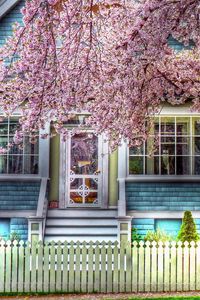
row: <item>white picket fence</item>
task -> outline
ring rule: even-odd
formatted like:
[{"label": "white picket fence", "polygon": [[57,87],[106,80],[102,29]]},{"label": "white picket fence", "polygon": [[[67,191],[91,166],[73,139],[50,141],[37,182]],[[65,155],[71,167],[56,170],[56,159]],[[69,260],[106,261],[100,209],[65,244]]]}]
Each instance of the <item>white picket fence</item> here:
[{"label": "white picket fence", "polygon": [[40,243],[33,245],[7,241],[8,242],[0,241],[0,293],[7,292],[80,292],[86,293],[95,292],[135,292],[178,291],[187,291],[200,290],[200,243],[170,243],[140,242],[139,246],[135,241],[132,245],[128,243],[119,246],[117,242],[113,243],[72,243],[58,243],[44,244]]}]

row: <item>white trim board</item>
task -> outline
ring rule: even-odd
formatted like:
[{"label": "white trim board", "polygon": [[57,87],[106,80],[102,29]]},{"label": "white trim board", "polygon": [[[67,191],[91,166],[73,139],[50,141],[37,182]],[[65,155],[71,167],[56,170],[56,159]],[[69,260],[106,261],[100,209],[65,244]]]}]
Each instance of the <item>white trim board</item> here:
[{"label": "white trim board", "polygon": [[27,218],[31,216],[35,216],[36,214],[36,210],[23,210],[25,211],[20,210],[20,211],[15,210],[9,211],[3,210],[1,211],[0,212],[0,218],[19,218],[17,217],[21,218],[21,217],[23,218]]},{"label": "white trim board", "polygon": [[[141,211],[143,212],[137,211],[128,211],[126,214],[134,219],[172,219],[182,219],[184,214],[184,211],[180,211],[176,212],[172,211]],[[200,218],[200,211],[192,211],[192,216],[195,218]]]},{"label": "white trim board", "polygon": [[4,17],[15,5],[21,1],[22,0],[7,0],[3,1],[1,0],[0,3],[0,19]]}]

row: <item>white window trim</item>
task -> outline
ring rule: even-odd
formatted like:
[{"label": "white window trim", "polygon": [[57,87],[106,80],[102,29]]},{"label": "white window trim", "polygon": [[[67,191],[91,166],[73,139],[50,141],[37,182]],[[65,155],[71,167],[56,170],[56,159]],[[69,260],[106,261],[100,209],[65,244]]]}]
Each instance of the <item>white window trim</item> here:
[{"label": "white window trim", "polygon": [[[49,124],[48,122],[43,130],[41,129],[39,133],[39,159],[38,174],[10,174],[4,173],[6,174],[0,174],[0,180],[3,179],[15,179],[13,178],[28,179],[40,178],[42,177],[49,178],[49,167],[50,143],[50,139],[48,136],[45,140],[41,138],[41,134],[49,134],[50,132],[50,123]],[[10,118],[15,117],[16,117],[20,118],[21,114],[20,111],[15,111]],[[2,115],[1,112],[0,115]]]},{"label": "white window trim", "polygon": [[[200,176],[198,175],[190,174],[192,175],[175,175],[147,174],[129,174],[129,148],[125,142],[124,145],[126,145],[126,153],[124,153],[125,151],[121,149],[121,153],[123,156],[125,163],[125,167],[123,167],[123,163],[121,163],[121,167],[123,168],[122,174],[125,175],[127,181],[142,181],[149,180],[149,181],[157,179],[158,180],[163,181],[168,180],[166,181],[173,180],[173,181],[176,179],[182,181],[187,181],[191,179],[193,180],[200,181]],[[188,106],[184,107],[180,107],[182,108],[167,106],[162,109],[161,113],[156,116],[159,117],[193,117],[200,117],[200,114],[190,112]],[[120,169],[120,164],[119,167]]]},{"label": "white window trim", "polygon": [[108,208],[108,143],[104,141],[103,136],[98,136],[99,141],[98,141],[100,160],[100,164],[101,174],[100,172],[101,179],[99,183],[99,187],[98,189],[99,195],[99,199],[98,204],[70,204],[69,201],[68,180],[69,182],[68,174],[70,158],[69,153],[69,147],[70,141],[63,141],[62,135],[60,138],[60,158],[59,181],[59,208],[65,209],[70,208]]}]

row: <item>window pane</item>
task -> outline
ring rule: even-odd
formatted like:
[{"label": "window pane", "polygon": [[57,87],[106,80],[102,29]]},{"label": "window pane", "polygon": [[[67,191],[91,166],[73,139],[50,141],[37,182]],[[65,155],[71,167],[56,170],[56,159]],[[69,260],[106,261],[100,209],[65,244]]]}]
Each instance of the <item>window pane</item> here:
[{"label": "window pane", "polygon": [[[9,154],[12,154],[10,155],[15,154],[21,154],[22,155],[23,154],[23,150],[21,149],[19,145],[15,144],[9,149]],[[13,137],[8,140],[10,141],[8,142],[13,143]]]},{"label": "window pane", "polygon": [[79,178],[70,178],[70,189],[79,189],[79,187],[83,185],[83,179]]},{"label": "window pane", "polygon": [[130,157],[129,162],[129,173],[132,174],[143,174],[143,157],[139,157],[135,156],[137,157]]},{"label": "window pane", "polygon": [[161,120],[161,135],[175,135],[175,118],[173,117],[162,117]]},{"label": "window pane", "polygon": [[176,128],[177,126],[176,131],[177,129],[177,135],[189,135],[190,133],[190,118],[186,117],[177,117],[176,121],[177,123]]},{"label": "window pane", "polygon": [[83,203],[83,197],[81,195],[80,196],[78,192],[70,192],[70,197],[71,203]]},{"label": "window pane", "polygon": [[190,153],[189,149],[189,145],[190,141],[189,138],[185,137],[177,137],[177,155],[189,155]]},{"label": "window pane", "polygon": [[38,156],[29,156],[25,155],[24,158],[24,173],[27,174],[38,174],[39,159]]},{"label": "window pane", "polygon": [[200,137],[197,137],[193,138],[194,142],[194,154],[200,155]]},{"label": "window pane", "polygon": [[13,156],[9,156],[9,173],[19,174],[23,172],[23,156],[15,155],[11,155]]},{"label": "window pane", "polygon": [[92,203],[96,201],[97,201],[97,192],[90,192],[85,198],[85,203],[89,203],[87,204]]},{"label": "window pane", "polygon": [[143,145],[139,147],[130,147],[129,154],[132,155],[143,155],[143,148],[144,146]]},{"label": "window pane", "polygon": [[151,157],[146,157],[146,174],[148,175],[159,174],[159,156],[155,156]]},{"label": "window pane", "polygon": [[8,133],[8,123],[6,122],[1,123],[0,121],[0,135],[7,135]]},{"label": "window pane", "polygon": [[200,157],[199,156],[197,157],[192,158],[194,159],[194,174],[196,175],[200,175]]},{"label": "window pane", "polygon": [[0,136],[0,147],[5,148],[6,149],[8,145],[8,140],[7,136],[4,137]]},{"label": "window pane", "polygon": [[7,156],[0,156],[0,172],[1,174],[6,173],[7,173]]},{"label": "window pane", "polygon": [[175,138],[173,137],[161,137],[161,154],[166,155],[175,155]]},{"label": "window pane", "polygon": [[24,153],[27,154],[31,155],[38,154],[39,152],[39,141],[38,141],[34,144],[30,143],[29,141],[29,137],[25,137],[24,140]]},{"label": "window pane", "polygon": [[161,159],[161,174],[164,175],[171,175],[175,174],[175,157],[173,156],[165,155],[167,156],[162,156]]},{"label": "window pane", "polygon": [[98,137],[96,136],[92,133],[81,133],[79,134],[75,134],[71,139],[71,169],[74,173],[79,174],[94,174],[98,169]]},{"label": "window pane", "polygon": [[18,127],[18,120],[16,119],[12,119],[14,118],[10,119],[9,133],[10,135],[14,135]]},{"label": "window pane", "polygon": [[177,156],[176,161],[177,175],[189,175],[190,173],[190,157],[186,156],[185,157],[183,156]]},{"label": "window pane", "polygon": [[200,118],[195,118],[194,125],[194,135],[200,135]]}]

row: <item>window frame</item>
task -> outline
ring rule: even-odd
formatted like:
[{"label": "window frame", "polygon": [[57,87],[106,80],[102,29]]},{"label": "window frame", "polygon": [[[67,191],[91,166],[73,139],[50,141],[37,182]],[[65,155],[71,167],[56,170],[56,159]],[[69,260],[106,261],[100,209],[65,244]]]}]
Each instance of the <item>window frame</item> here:
[{"label": "window frame", "polygon": [[[38,172],[37,174],[25,173],[1,173],[0,175],[0,179],[5,179],[5,180],[9,179],[13,180],[18,179],[35,179],[43,177],[48,178],[49,178],[49,164],[50,138],[43,139],[41,138],[41,134],[49,134],[50,130],[50,123],[47,123],[44,129],[39,130],[38,144],[39,142],[38,161]],[[10,116],[11,120],[12,118],[19,119],[21,116],[20,109],[18,112],[18,110]],[[0,111],[0,117],[4,117],[4,116]]]},{"label": "window frame", "polygon": [[[146,150],[146,143],[143,143],[142,147],[143,149],[143,155],[132,155],[132,157],[142,157],[143,165],[143,174],[130,174],[129,165],[130,153],[128,145],[127,150],[126,157],[127,155],[126,164],[127,176],[130,178],[147,178],[154,177],[156,178],[173,177],[187,178],[196,177],[200,175],[200,174],[195,174],[195,158],[198,157],[200,158],[200,153],[195,155],[194,142],[194,138],[199,137],[200,139],[200,135],[195,134],[194,130],[194,126],[195,118],[200,118],[200,114],[192,114],[187,113],[183,114],[174,113],[170,113],[166,114],[161,114],[153,118],[159,118],[159,151],[158,155],[153,156],[159,158],[159,174],[145,174],[146,168],[146,159],[147,157],[145,152]],[[161,155],[161,137],[162,139],[161,132],[161,118],[174,118],[175,122],[175,132],[173,136],[175,139],[175,152],[173,157],[175,158],[175,174],[161,174],[161,157],[164,155]],[[177,157],[185,157],[189,157],[189,168],[190,174],[177,174]],[[177,138],[180,137],[187,138],[189,142],[188,144],[189,146],[188,155],[178,155],[177,150]],[[189,118],[189,130],[187,134],[179,135],[177,133],[177,118]],[[172,136],[171,134],[167,136]],[[166,137],[166,135],[163,136]]]}]

